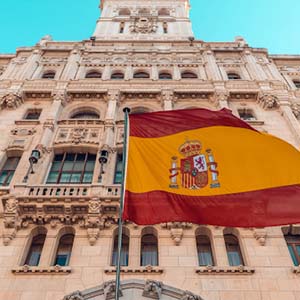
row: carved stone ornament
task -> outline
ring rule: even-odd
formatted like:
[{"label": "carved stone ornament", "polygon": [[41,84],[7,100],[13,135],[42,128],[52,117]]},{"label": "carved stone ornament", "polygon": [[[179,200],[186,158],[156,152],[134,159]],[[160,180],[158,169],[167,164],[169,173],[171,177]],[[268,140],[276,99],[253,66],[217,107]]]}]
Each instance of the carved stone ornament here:
[{"label": "carved stone ornament", "polygon": [[97,240],[98,240],[100,233],[100,229],[98,228],[88,228],[87,230],[88,238],[90,245],[93,246],[95,245]]},{"label": "carved stone ornament", "polygon": [[84,300],[84,298],[81,292],[79,291],[77,291],[67,296],[65,296],[63,300]]},{"label": "carved stone ornament", "polygon": [[261,106],[265,109],[272,109],[277,107],[278,105],[278,98],[276,96],[269,94],[264,94],[260,96],[258,101]]},{"label": "carved stone ornament", "polygon": [[5,213],[13,213],[13,214],[17,213],[18,205],[18,201],[13,197],[12,197],[8,199],[5,204]]},{"label": "carved stone ornament", "polygon": [[55,122],[54,119],[47,119],[43,124],[43,129],[46,129],[47,128],[51,130],[52,131],[53,131],[55,126]]},{"label": "carved stone ornament", "polygon": [[147,280],[146,282],[142,296],[145,297],[147,297],[153,299],[160,299],[162,290],[162,283],[157,281],[151,280]]},{"label": "carved stone ornament", "polygon": [[296,118],[299,118],[300,116],[300,103],[293,103],[291,106],[291,108]]},{"label": "carved stone ornament", "polygon": [[179,246],[181,242],[183,237],[184,229],[188,229],[192,227],[192,224],[190,223],[172,222],[174,223],[169,222],[171,223],[166,223],[162,224],[162,228],[165,228],[170,230],[170,234],[176,246]]},{"label": "carved stone ornament", "polygon": [[254,236],[261,246],[265,246],[266,242],[267,232],[265,229],[255,229],[254,232]]},{"label": "carved stone ornament", "polygon": [[1,109],[6,109],[4,108],[11,109],[15,109],[19,107],[24,101],[21,95],[17,93],[9,93],[5,95],[4,95],[1,100],[0,103]]},{"label": "carved stone ornament", "polygon": [[99,214],[101,209],[101,205],[100,205],[101,203],[99,199],[97,198],[92,198],[89,202],[89,213],[94,214]]},{"label": "carved stone ornament", "polygon": [[186,291],[182,297],[181,300],[202,300],[202,298],[201,297],[194,294],[188,291]]},{"label": "carved stone ornament", "polygon": [[[110,300],[115,298],[116,288],[116,282],[114,281],[110,281],[104,284],[104,290],[105,300]],[[120,286],[119,294],[122,298],[123,294]]]},{"label": "carved stone ornament", "polygon": [[73,144],[78,144],[82,142],[86,137],[87,133],[87,129],[83,127],[78,127],[80,128],[74,128],[71,133],[71,139]]},{"label": "carved stone ornament", "polygon": [[58,92],[53,92],[52,97],[53,101],[60,101],[62,105],[65,105],[72,100],[71,99],[64,91],[56,91]]},{"label": "carved stone ornament", "polygon": [[147,17],[139,17],[141,18],[136,18],[133,23],[133,24],[130,25],[130,31],[133,33],[140,33],[145,34],[154,33],[156,32],[158,27],[155,19]]},{"label": "carved stone ornament", "polygon": [[223,91],[225,92],[216,92],[215,97],[217,101],[228,101],[230,95],[229,92]]}]

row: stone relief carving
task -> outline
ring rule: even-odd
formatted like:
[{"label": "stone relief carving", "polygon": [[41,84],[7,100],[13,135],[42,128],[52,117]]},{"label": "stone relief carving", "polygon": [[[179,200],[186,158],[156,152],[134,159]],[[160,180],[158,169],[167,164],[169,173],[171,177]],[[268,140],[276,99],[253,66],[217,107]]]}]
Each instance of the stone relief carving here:
[{"label": "stone relief carving", "polygon": [[16,128],[12,130],[11,129],[11,134],[14,135],[23,136],[34,135],[36,133],[36,129],[34,128],[20,128],[18,127]]},{"label": "stone relief carving", "polygon": [[142,296],[145,297],[147,297],[153,299],[160,299],[162,290],[162,283],[157,281],[151,280],[147,280],[146,282]]},{"label": "stone relief carving", "polygon": [[156,19],[148,17],[139,17],[141,18],[136,18],[130,26],[130,31],[133,33],[140,33],[145,34],[154,33],[156,32],[158,27]]},{"label": "stone relief carving", "polygon": [[71,130],[71,137],[72,143],[77,144],[81,143],[84,138],[85,140],[87,133],[87,129],[83,127],[78,127],[80,128],[75,128]]},{"label": "stone relief carving", "polygon": [[272,109],[277,107],[279,102],[278,98],[276,96],[269,94],[264,94],[260,96],[258,102],[264,109]]},{"label": "stone relief carving", "polygon": [[291,108],[294,114],[297,119],[300,117],[300,103],[293,103],[291,106]]},{"label": "stone relief carving", "polygon": [[14,92],[10,93],[9,93],[3,96],[0,102],[1,109],[6,109],[4,108],[11,109],[15,109],[19,107],[24,101],[22,96],[18,93],[12,93]]},{"label": "stone relief carving", "polygon": [[[103,285],[104,290],[105,300],[110,300],[115,298],[116,290],[116,282],[114,281],[111,281],[104,283],[104,287]],[[121,297],[123,296],[122,289],[120,286],[119,294]]]},{"label": "stone relief carving", "polygon": [[181,300],[203,300],[201,297],[194,294],[188,291],[186,291],[182,297]]},{"label": "stone relief carving", "polygon": [[169,229],[170,231],[171,238],[172,238],[176,246],[179,246],[181,242],[183,237],[184,229],[187,229],[192,228],[192,224],[190,223],[172,222],[174,223],[166,223],[162,224],[162,228]]},{"label": "stone relief carving", "polygon": [[265,246],[266,242],[267,235],[267,231],[264,229],[260,229],[258,228],[254,230],[254,236],[261,246]]},{"label": "stone relief carving", "polygon": [[65,296],[63,300],[84,300],[84,298],[81,292],[79,291],[77,291],[67,296]]}]

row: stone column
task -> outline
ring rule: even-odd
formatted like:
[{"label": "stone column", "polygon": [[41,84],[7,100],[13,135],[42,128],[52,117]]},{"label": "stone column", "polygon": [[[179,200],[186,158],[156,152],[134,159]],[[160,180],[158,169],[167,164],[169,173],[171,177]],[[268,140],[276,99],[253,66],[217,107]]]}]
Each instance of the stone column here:
[{"label": "stone column", "polygon": [[257,80],[266,80],[267,78],[266,74],[265,73],[261,67],[256,61],[254,57],[250,51],[245,51],[244,60],[245,58],[246,63],[246,67],[248,70],[251,76],[252,76]]},{"label": "stone column", "polygon": [[34,50],[29,58],[22,71],[21,75],[21,79],[28,79],[32,78],[33,75],[38,67],[39,63],[39,62],[41,59],[41,52],[38,50]]},{"label": "stone column", "polygon": [[111,67],[108,65],[106,65],[103,72],[102,77],[103,80],[108,80],[110,79],[111,71]]},{"label": "stone column", "polygon": [[206,63],[206,67],[208,75],[208,79],[211,80],[222,80],[222,77],[218,66],[213,52],[209,50],[210,51],[205,51],[203,54],[204,59]]},{"label": "stone column", "polygon": [[76,74],[78,70],[79,66],[80,56],[81,58],[80,52],[78,49],[74,49],[71,53],[68,59],[68,61],[62,75],[62,80],[66,80],[75,79]]},{"label": "stone column", "polygon": [[132,66],[131,65],[127,65],[126,68],[124,79],[126,80],[130,80],[131,79],[133,75],[132,72],[133,74],[132,70]]},{"label": "stone column", "polygon": [[173,74],[174,72],[173,76],[174,80],[181,80],[181,73],[179,69],[178,65],[174,65],[173,70]]},{"label": "stone column", "polygon": [[156,65],[152,65],[151,70],[151,76],[153,80],[158,80],[159,76],[158,75],[158,69]]},{"label": "stone column", "polygon": [[140,232],[139,230],[135,230],[138,231],[135,233],[131,232],[129,247],[129,265],[135,268],[140,266],[140,256],[141,240]]},{"label": "stone column", "polygon": [[271,73],[274,77],[276,79],[282,81],[284,81],[284,78],[283,77],[277,68],[274,62],[272,61],[274,60],[270,60],[269,65],[268,63],[268,67]]},{"label": "stone column", "polygon": [[298,119],[295,117],[300,115],[300,106],[297,104],[292,105],[292,108],[291,106],[288,102],[282,103],[281,101],[280,108],[280,109],[284,118],[287,122],[295,138],[297,148],[299,148],[300,144],[300,125]]}]

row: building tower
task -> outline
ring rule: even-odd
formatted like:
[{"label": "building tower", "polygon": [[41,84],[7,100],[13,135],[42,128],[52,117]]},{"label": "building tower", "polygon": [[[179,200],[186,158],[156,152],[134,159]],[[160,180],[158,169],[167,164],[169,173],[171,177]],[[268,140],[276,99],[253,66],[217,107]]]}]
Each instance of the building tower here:
[{"label": "building tower", "polygon": [[100,40],[175,40],[183,40],[193,36],[189,14],[189,0],[177,0],[173,1],[167,0],[138,1],[130,0],[103,0],[101,4],[102,13],[100,18],[97,23],[96,29],[93,36]]},{"label": "building tower", "polygon": [[[14,54],[0,54],[0,300],[113,300],[115,289],[117,224],[119,207],[123,136],[123,107],[130,107],[133,113],[190,108],[227,109],[259,130],[279,137],[300,148],[300,55],[270,55],[266,49],[250,47],[241,36],[230,42],[206,42],[194,40],[189,17],[189,0],[101,0],[102,14],[92,38],[75,42],[59,42],[46,35],[35,46],[18,48]],[[162,300],[299,300],[300,275],[300,226],[295,224],[280,227],[243,229],[181,223],[176,222],[144,227],[129,223],[124,224],[121,287],[123,300],[157,299]],[[107,161],[100,158],[103,150],[108,152]],[[280,156],[277,161],[284,164],[285,158]],[[261,199],[255,199],[259,207]]]}]

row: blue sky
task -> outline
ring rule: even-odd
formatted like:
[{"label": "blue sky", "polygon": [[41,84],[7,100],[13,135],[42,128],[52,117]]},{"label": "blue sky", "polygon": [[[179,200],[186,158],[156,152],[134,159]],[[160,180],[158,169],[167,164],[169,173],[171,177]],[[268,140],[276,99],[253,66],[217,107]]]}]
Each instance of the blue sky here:
[{"label": "blue sky", "polygon": [[[252,47],[263,47],[268,48],[271,54],[300,54],[300,0],[191,0],[192,9],[191,14],[194,32],[197,39],[208,41],[233,41],[235,36],[242,35]],[[80,40],[88,38],[92,35],[99,13],[98,6],[100,0],[1,0],[0,21],[0,53],[13,53],[17,47],[34,45],[43,35],[51,34],[55,40]]]}]

